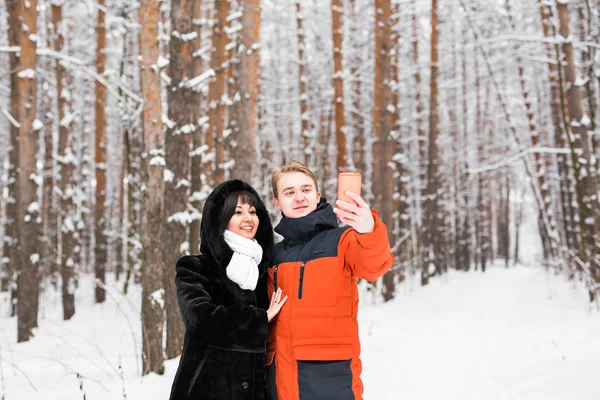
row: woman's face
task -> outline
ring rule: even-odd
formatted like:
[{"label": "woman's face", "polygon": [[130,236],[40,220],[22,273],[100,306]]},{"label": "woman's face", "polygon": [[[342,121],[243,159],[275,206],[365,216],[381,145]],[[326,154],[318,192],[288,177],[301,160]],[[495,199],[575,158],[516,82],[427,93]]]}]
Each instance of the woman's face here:
[{"label": "woman's face", "polygon": [[253,239],[255,236],[259,225],[259,221],[255,207],[247,204],[241,204],[238,198],[238,203],[234,212],[234,213],[229,222],[226,229],[232,232],[249,239]]}]

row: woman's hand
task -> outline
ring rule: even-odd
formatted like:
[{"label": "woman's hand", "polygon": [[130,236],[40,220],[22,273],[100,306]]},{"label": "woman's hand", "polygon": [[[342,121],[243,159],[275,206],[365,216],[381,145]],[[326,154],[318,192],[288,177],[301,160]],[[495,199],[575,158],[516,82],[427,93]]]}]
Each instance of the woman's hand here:
[{"label": "woman's hand", "polygon": [[269,308],[267,311],[268,319],[269,322],[277,315],[282,307],[286,301],[288,297],[287,295],[281,300],[282,292],[281,288],[278,289],[272,296]]}]

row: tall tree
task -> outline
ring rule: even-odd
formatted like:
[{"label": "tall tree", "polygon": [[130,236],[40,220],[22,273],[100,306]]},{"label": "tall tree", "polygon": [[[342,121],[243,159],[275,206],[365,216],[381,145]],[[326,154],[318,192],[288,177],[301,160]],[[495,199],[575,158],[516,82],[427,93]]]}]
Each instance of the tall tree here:
[{"label": "tall tree", "polygon": [[260,48],[260,23],[261,19],[260,0],[247,0],[243,2],[242,19],[242,33],[237,76],[239,99],[239,106],[236,113],[239,132],[236,136],[236,151],[232,153],[235,161],[235,174],[232,176],[249,182],[253,182],[255,159],[255,141],[257,121],[257,107]]},{"label": "tall tree", "polygon": [[[131,242],[127,238],[127,231],[130,225],[130,214],[126,212],[125,203],[127,188],[129,180],[127,178],[129,162],[129,155],[127,142],[131,133],[133,126],[132,119],[129,113],[123,111],[120,115],[122,142],[122,158],[116,191],[117,195],[116,205],[119,224],[117,230],[117,236],[115,240],[114,255],[115,253],[115,279],[119,281],[125,264],[126,266]],[[137,32],[133,31],[130,24],[130,11],[126,4],[121,4],[120,14],[124,21],[120,60],[119,65],[119,76],[132,81],[133,54],[137,55],[137,49],[133,49],[134,45],[134,37]],[[123,90],[120,86],[118,93],[119,97],[123,96]]]},{"label": "tall tree", "polygon": [[159,8],[158,0],[142,0],[138,11],[141,28],[140,39],[140,76],[142,92],[145,100],[143,114],[144,151],[147,155],[144,161],[144,180],[146,187],[143,199],[142,224],[142,241],[144,270],[142,276],[142,327],[143,347],[143,375],[153,372],[160,374],[164,373],[163,340],[164,310],[164,293],[163,280],[155,278],[162,275],[164,270],[172,269],[171,265],[167,266],[163,257],[164,252],[162,246],[164,187],[164,138],[162,121],[160,71],[157,65],[159,56],[158,41]]},{"label": "tall tree", "polygon": [[[560,178],[560,187],[561,209],[563,217],[563,227],[562,231],[566,241],[567,249],[573,249],[578,248],[576,234],[576,223],[575,218],[576,208],[572,206],[573,202],[573,194],[570,188],[572,181],[568,166],[569,160],[566,154],[560,153],[556,156],[557,167]],[[552,118],[552,125],[554,132],[554,145],[558,148],[566,148],[566,139],[561,120],[561,90],[559,82],[559,72],[557,68],[557,64],[553,62],[547,63],[550,88],[550,107]],[[551,16],[552,12],[550,4],[544,4],[542,0],[538,0],[544,37],[549,38],[555,35],[551,30]],[[560,50],[557,44],[546,43],[546,54],[549,60],[559,59],[560,55]]]},{"label": "tall tree", "polygon": [[[490,234],[491,215],[489,214],[490,208],[490,178],[486,171],[482,171],[477,175],[476,190],[476,217],[475,221],[476,249],[476,269],[479,265],[484,272],[489,262],[492,244]],[[475,74],[476,112],[475,121],[476,131],[480,133],[486,133],[488,128],[486,121],[489,105],[489,101],[488,90],[482,90],[482,80],[479,71],[479,58],[475,57]],[[486,138],[483,134],[478,138],[477,145],[478,164],[484,165],[488,160],[489,145],[486,140]]]},{"label": "tall tree", "polygon": [[[106,189],[106,141],[105,137],[106,125],[106,115],[105,111],[106,101],[106,88],[102,82],[96,80],[95,85],[95,175],[96,179],[95,196],[95,229],[94,264],[96,279],[101,283],[96,285],[95,294],[96,302],[100,303],[105,301],[106,294],[102,284],[105,283],[108,244],[105,232],[108,226],[105,209]],[[105,24],[106,14],[106,0],[98,0],[96,28],[96,72],[98,76],[103,76],[105,71],[106,57],[106,28]]]},{"label": "tall tree", "polygon": [[[411,10],[412,51],[413,61],[414,99],[414,123],[418,140],[418,144],[419,174],[416,194],[419,200],[416,205],[420,211],[419,232],[417,236],[417,245],[422,246],[425,240],[427,229],[426,225],[425,214],[422,210],[427,194],[427,190],[428,150],[427,145],[428,141],[427,134],[423,121],[424,107],[421,91],[422,91],[420,67],[419,28],[419,18],[417,6],[418,0],[413,0]],[[427,278],[423,277],[425,282],[427,282]]]},{"label": "tall tree", "polygon": [[[53,109],[54,103],[54,97],[49,89],[48,82],[42,82],[41,86],[43,93],[40,103],[40,115],[44,126],[41,135],[43,136],[44,150],[42,194],[41,199],[42,236],[40,274],[43,277],[49,276],[52,285],[57,286],[56,266],[57,250],[58,243],[57,238],[57,217],[55,201],[55,196],[56,186],[54,136],[55,129],[53,121],[56,117]],[[53,34],[49,31],[45,36],[47,48],[52,48]],[[41,67],[44,71],[52,68],[52,60],[46,59]],[[48,31],[52,30],[53,24],[51,18],[48,24]],[[48,9],[44,13],[46,16],[52,10]]]},{"label": "tall tree", "polygon": [[[393,49],[392,36],[391,4],[390,0],[376,0],[375,5],[375,63],[373,128],[375,140],[373,147],[373,158],[374,162],[373,175],[373,193],[376,199],[375,204],[379,206],[381,218],[384,222],[393,226],[392,217],[393,209],[394,181],[390,166],[394,152],[394,142],[390,136],[394,127],[394,97],[391,86],[394,70],[392,66]],[[384,279],[384,299],[388,300],[394,297],[394,285],[390,275]],[[393,229],[389,228],[388,235],[391,243],[393,243]]]},{"label": "tall tree", "polygon": [[168,90],[168,118],[170,122],[167,126],[165,142],[166,157],[165,180],[165,193],[164,214],[167,221],[163,231],[164,263],[170,267],[165,269],[164,282],[166,300],[167,336],[167,357],[171,358],[180,353],[183,342],[184,328],[178,309],[174,284],[174,265],[179,256],[189,253],[189,246],[187,233],[190,217],[188,210],[190,162],[190,133],[197,128],[193,119],[194,95],[188,83],[193,73],[192,40],[195,36],[193,24],[194,0],[177,0],[172,3],[171,14],[171,33],[169,47],[170,60],[169,65],[170,86]]},{"label": "tall tree", "polygon": [[337,172],[341,172],[347,169],[348,165],[346,143],[346,125],[344,101],[344,81],[343,58],[343,43],[342,39],[343,29],[343,5],[342,0],[331,0],[332,29],[333,49],[333,76],[334,98],[336,153],[336,168]]},{"label": "tall tree", "polygon": [[302,6],[300,0],[295,0],[296,18],[297,38],[298,42],[297,46],[298,50],[298,71],[299,89],[301,124],[301,135],[303,142],[303,147],[304,161],[305,165],[310,165],[311,160],[310,157],[311,152],[309,151],[311,139],[310,125],[308,115],[308,107],[307,78],[306,73],[307,73],[305,52],[306,42],[306,35],[303,20]]},{"label": "tall tree", "polygon": [[437,141],[439,136],[439,119],[438,86],[439,66],[438,45],[439,41],[438,20],[438,0],[431,0],[431,32],[430,81],[429,124],[427,176],[427,180],[423,210],[425,218],[425,234],[423,246],[422,284],[427,284],[430,273],[430,263],[434,264],[436,272],[439,272],[439,245],[438,230],[440,222],[437,218],[439,212],[438,201],[439,178],[438,174],[439,162],[439,150]]},{"label": "tall tree", "polygon": [[246,147],[242,149],[238,146],[238,139],[244,141],[243,136],[248,134],[241,131],[240,127],[245,117],[242,112],[240,81],[239,73],[243,73],[240,67],[240,57],[244,50],[240,33],[244,28],[241,20],[243,16],[242,4],[230,3],[229,15],[226,20],[227,24],[225,30],[227,39],[226,52],[227,64],[225,94],[222,99],[224,114],[224,129],[222,137],[223,146],[217,146],[217,150],[223,150],[223,158],[221,162],[223,178],[236,177],[247,174],[251,175],[252,169],[242,172],[236,167],[238,161],[245,165],[248,160],[238,160],[238,154],[242,157],[255,151],[252,147]]},{"label": "tall tree", "polygon": [[21,17],[20,42],[20,60],[18,72],[20,98],[19,109],[19,168],[17,192],[17,200],[18,259],[17,264],[19,269],[17,282],[18,290],[18,342],[27,341],[33,336],[32,328],[37,327],[37,322],[39,299],[39,272],[40,252],[39,241],[41,232],[40,219],[40,210],[37,193],[40,176],[36,166],[39,147],[39,137],[40,122],[36,119],[37,105],[36,75],[37,49],[37,0],[20,1],[18,13]]},{"label": "tall tree", "polygon": [[[119,179],[120,203],[123,226],[124,244],[126,261],[124,262],[126,269],[122,292],[127,293],[131,277],[135,276],[135,282],[140,281],[141,265],[139,257],[141,249],[138,245],[141,241],[141,211],[139,206],[142,201],[142,179],[141,175],[142,165],[142,133],[137,120],[133,122],[130,116],[124,115],[121,120],[123,133],[122,139],[122,166],[121,175],[123,179]],[[138,85],[140,67],[138,58],[139,52],[139,35],[137,31],[132,32],[128,31],[123,39],[123,51],[121,65],[123,73],[119,74],[129,81]],[[124,14],[129,15],[125,9]],[[118,265],[116,272],[120,271]]]},{"label": "tall tree", "polygon": [[[578,71],[574,55],[573,37],[570,28],[569,2],[557,0],[556,4],[559,23],[559,32],[562,42],[562,51],[564,58],[563,66],[565,79],[567,109],[568,113],[568,124],[565,117],[565,131],[570,132],[568,136],[570,142],[572,158],[576,173],[576,179],[577,201],[579,205],[579,221],[583,239],[582,260],[589,268],[589,273],[596,283],[600,283],[600,263],[597,258],[598,250],[597,243],[600,230],[600,205],[598,197],[598,186],[595,161],[590,151],[589,122],[584,120],[585,113],[583,105],[582,88],[583,80],[579,79],[577,75]],[[590,299],[594,300],[598,295],[597,290],[590,290]]]},{"label": "tall tree", "polygon": [[[11,302],[16,300],[16,288],[15,284],[16,262],[18,256],[17,247],[18,242],[16,190],[17,186],[19,159],[19,137],[20,127],[19,123],[20,97],[19,77],[17,73],[20,63],[19,53],[13,52],[9,54],[10,83],[10,95],[11,99],[10,108],[10,147],[8,151],[7,188],[6,208],[2,258],[0,262],[1,275],[0,280],[0,289],[4,291],[11,289]],[[6,0],[6,7],[8,11],[7,23],[8,27],[8,44],[15,47],[19,46],[21,27],[19,1]],[[10,316],[15,316],[14,301]]]},{"label": "tall tree", "polygon": [[[458,268],[466,271],[470,270],[472,257],[472,217],[469,211],[471,206],[469,186],[470,188],[469,179],[470,176],[468,172],[469,162],[468,157],[463,157],[461,164],[461,177],[459,182],[461,183],[460,192],[461,192],[460,201],[461,222],[460,235],[458,241],[459,248],[457,250],[459,253],[457,264]],[[462,81],[462,105],[462,129],[459,143],[457,149],[464,149],[468,143],[468,124],[467,117],[469,114],[468,102],[467,59],[467,53],[465,33],[463,27],[462,38],[462,59],[461,63]]]},{"label": "tall tree", "polygon": [[360,54],[362,51],[362,43],[360,34],[359,23],[363,18],[356,0],[350,0],[348,7],[350,11],[350,15],[347,19],[350,23],[350,33],[348,38],[351,45],[351,56],[349,59],[350,69],[350,73],[352,80],[349,90],[351,102],[350,107],[350,115],[352,134],[352,158],[355,168],[359,171],[366,171],[365,153],[366,136],[363,130],[365,119],[361,111],[361,88],[363,83],[358,75],[362,62],[363,58]]},{"label": "tall tree", "polygon": [[[191,160],[191,177],[190,196],[189,201],[192,208],[192,219],[189,230],[189,240],[191,254],[195,254],[199,253],[200,241],[200,233],[201,211],[203,207],[203,201],[204,197],[202,177],[202,169],[203,155],[206,151],[203,147],[203,126],[205,117],[203,118],[203,101],[202,91],[195,88],[193,96],[194,96],[193,118],[197,125],[192,134],[191,140],[193,149],[190,154]],[[193,21],[196,37],[192,40],[192,44],[196,50],[193,54],[193,76],[198,77],[203,73],[204,65],[201,49],[202,42],[201,38],[202,5],[203,1],[194,1],[193,10]]]},{"label": "tall tree", "polygon": [[[57,164],[60,168],[60,177],[59,184],[61,225],[60,229],[62,246],[61,253],[60,268],[63,317],[66,321],[75,314],[75,267],[74,253],[76,242],[76,220],[74,199],[75,191],[73,176],[77,161],[73,147],[73,142],[71,132],[74,111],[72,107],[70,79],[67,77],[66,70],[60,60],[55,60],[56,89],[59,127],[59,136]],[[63,2],[53,2],[51,7],[54,42],[54,49],[58,54],[62,51],[64,43],[64,35],[66,26],[63,22]]]},{"label": "tall tree", "polygon": [[[227,71],[228,63],[226,51],[226,47],[228,40],[226,32],[227,20],[230,8],[230,0],[215,0],[215,20],[213,24],[211,67],[215,74],[215,78],[211,82],[209,90],[209,124],[205,138],[205,143],[208,149],[214,156],[210,156],[205,167],[205,175],[213,180],[206,182],[210,185],[217,185],[224,181],[224,172],[223,168],[224,158],[224,147],[223,138],[225,109],[225,105],[223,101],[227,76]],[[214,161],[214,165],[211,169],[210,161]]]}]

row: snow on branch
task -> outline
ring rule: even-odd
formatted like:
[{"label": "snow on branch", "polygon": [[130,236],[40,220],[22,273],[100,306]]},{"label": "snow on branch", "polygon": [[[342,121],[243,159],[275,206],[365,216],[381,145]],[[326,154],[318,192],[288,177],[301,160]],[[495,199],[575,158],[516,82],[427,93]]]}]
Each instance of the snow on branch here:
[{"label": "snow on branch", "polygon": [[193,58],[202,57],[208,54],[212,48],[212,43],[210,43],[199,49],[195,51],[192,55]]},{"label": "snow on branch", "polygon": [[215,76],[215,73],[213,69],[209,69],[203,73],[185,82],[185,88],[197,90],[199,90],[202,88],[196,88],[199,86],[207,83],[210,78]]},{"label": "snow on branch", "polygon": [[227,22],[229,22],[233,21],[237,19],[241,19],[243,15],[242,11],[238,11],[229,14],[226,19]]},{"label": "snow on branch", "polygon": [[468,173],[472,174],[476,174],[489,171],[494,170],[508,166],[530,154],[570,154],[570,149],[554,148],[543,148],[529,148],[522,151],[518,153],[511,157],[505,157],[500,161],[493,163],[481,166],[468,169]]},{"label": "snow on branch", "polygon": [[15,128],[20,128],[21,126],[19,122],[15,120],[13,116],[11,115],[7,109],[3,108],[2,111],[3,114],[10,122]]},{"label": "snow on branch", "polygon": [[[123,101],[131,111],[136,111],[119,93],[106,79],[99,75],[92,69],[87,66],[85,62],[80,59],[70,56],[61,53],[48,48],[37,48],[36,53],[39,56],[45,56],[63,61],[65,65],[75,66],[105,86],[108,91],[118,99]],[[120,78],[114,78],[117,87],[121,89],[126,95],[138,103],[143,103],[144,101],[141,97],[137,96],[134,92],[124,85]],[[0,53],[10,52],[17,53],[21,50],[20,46],[0,46]],[[20,72],[25,74],[25,70]]]}]

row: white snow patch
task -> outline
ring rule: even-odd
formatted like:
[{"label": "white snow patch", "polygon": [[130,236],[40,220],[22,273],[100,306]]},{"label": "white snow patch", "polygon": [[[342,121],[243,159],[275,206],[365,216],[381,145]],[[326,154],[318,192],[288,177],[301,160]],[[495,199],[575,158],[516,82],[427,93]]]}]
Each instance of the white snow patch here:
[{"label": "white snow patch", "polygon": [[180,250],[179,248],[181,254],[189,254],[190,247],[188,241],[184,241],[180,246]]},{"label": "white snow patch", "polygon": [[27,211],[29,213],[36,213],[40,211],[40,207],[38,202],[33,202],[28,206]]},{"label": "white snow patch", "polygon": [[161,55],[159,55],[157,62],[157,66],[161,69],[168,65],[170,61],[168,59]]},{"label": "white snow patch", "polygon": [[163,310],[164,308],[164,298],[165,290],[161,288],[155,291],[149,295],[153,303],[158,304]]},{"label": "white snow patch", "polygon": [[36,73],[34,69],[29,68],[21,71],[16,75],[20,78],[25,78],[34,79]]},{"label": "white snow patch", "polygon": [[[361,285],[358,320],[366,400],[433,399],[537,400],[594,399],[600,391],[596,367],[600,362],[600,312],[588,303],[587,292],[580,284],[539,266],[508,268],[493,266],[486,271],[450,272],[422,287],[410,276],[398,287],[396,299],[384,304]],[[141,285],[130,282],[128,295],[123,295],[123,276],[119,282],[109,272],[106,283],[107,299],[102,305],[94,302],[94,277],[84,274],[78,277],[76,313],[70,321],[63,321],[60,291],[49,286],[41,293],[39,326],[30,342],[17,343],[17,317],[10,317],[10,293],[0,292],[0,344],[4,382],[2,389],[6,399],[81,400],[83,386],[89,399],[117,400],[130,399],[168,399],[180,358],[165,361],[165,374],[141,376]],[[81,372],[81,378],[69,371]]]},{"label": "white snow patch", "polygon": [[164,182],[172,182],[174,178],[174,173],[171,171],[165,168],[163,172],[163,176]]},{"label": "white snow patch", "polygon": [[44,124],[39,119],[35,119],[33,122],[32,126],[33,130],[35,130],[37,131],[43,128],[44,126]]}]

